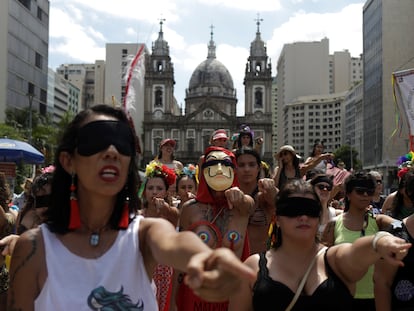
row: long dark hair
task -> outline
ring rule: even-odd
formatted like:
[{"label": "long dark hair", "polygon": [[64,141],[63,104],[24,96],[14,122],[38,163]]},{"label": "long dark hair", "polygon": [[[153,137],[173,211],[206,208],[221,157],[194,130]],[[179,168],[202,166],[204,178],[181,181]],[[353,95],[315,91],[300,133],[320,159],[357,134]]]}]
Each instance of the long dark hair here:
[{"label": "long dark hair", "polygon": [[[302,179],[295,179],[287,182],[283,188],[280,191],[276,197],[275,201],[276,211],[277,216],[277,208],[278,204],[286,201],[290,197],[294,195],[297,196],[303,196],[308,194],[312,195],[315,201],[319,203],[321,209],[322,211],[322,207],[319,198],[315,191],[313,187],[310,183],[305,181]],[[279,227],[275,224],[274,220],[273,225],[273,229],[268,239],[274,241],[274,243],[270,243],[269,247],[275,249],[279,248],[282,244],[282,233]]]},{"label": "long dark hair", "polygon": [[345,187],[345,195],[344,202],[345,206],[344,208],[344,212],[348,211],[350,207],[350,202],[348,198],[347,194],[351,193],[355,187],[362,183],[364,186],[370,188],[375,189],[376,185],[376,181],[374,177],[371,174],[364,171],[359,171],[350,175],[346,178],[344,183]]},{"label": "long dark hair", "polygon": [[[64,170],[59,160],[60,154],[66,152],[73,155],[77,147],[78,135],[78,130],[89,116],[94,115],[104,115],[114,117],[121,122],[130,125],[128,118],[122,109],[100,104],[92,107],[77,114],[73,120],[69,123],[60,140],[55,156],[55,169],[52,184],[52,196],[51,205],[48,210],[46,221],[50,230],[57,233],[63,234],[69,231],[68,227],[70,215],[70,188],[72,181],[72,176]],[[129,197],[129,205],[130,215],[135,215],[140,203],[137,194],[138,187],[140,182],[136,160],[136,155],[132,153],[126,186],[118,193],[115,207],[109,222],[112,229],[119,229],[118,224],[122,214],[122,209],[127,197]],[[78,180],[75,178],[75,186]]]},{"label": "long dark hair", "polygon": [[310,156],[313,157],[315,156],[315,150],[318,145],[323,145],[321,146],[325,147],[324,144],[324,142],[318,139],[316,140],[315,141]]}]

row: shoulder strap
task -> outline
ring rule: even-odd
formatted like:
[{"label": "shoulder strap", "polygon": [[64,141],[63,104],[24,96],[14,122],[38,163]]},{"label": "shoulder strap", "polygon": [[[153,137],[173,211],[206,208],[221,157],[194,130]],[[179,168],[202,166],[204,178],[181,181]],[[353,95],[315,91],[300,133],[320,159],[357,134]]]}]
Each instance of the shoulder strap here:
[{"label": "shoulder strap", "polygon": [[320,249],[316,255],[312,260],[305,274],[302,279],[300,284],[291,302],[285,310],[286,311],[290,311],[293,307],[298,299],[301,293],[309,275],[316,261],[316,260],[322,252],[323,253],[327,248],[328,247],[324,247]]}]

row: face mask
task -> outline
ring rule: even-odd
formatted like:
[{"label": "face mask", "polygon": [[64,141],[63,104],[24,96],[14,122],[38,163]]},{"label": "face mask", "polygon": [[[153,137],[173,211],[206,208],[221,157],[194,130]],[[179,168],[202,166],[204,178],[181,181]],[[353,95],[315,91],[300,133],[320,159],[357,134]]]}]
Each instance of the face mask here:
[{"label": "face mask", "polygon": [[126,124],[119,121],[106,120],[104,121],[97,121],[91,122],[82,127],[78,131],[78,137],[77,150],[80,155],[85,156],[90,156],[107,149],[111,145],[115,146],[119,153],[126,156],[132,156],[134,149],[134,140],[131,128]]},{"label": "face mask", "polygon": [[278,202],[276,207],[277,215],[280,216],[284,216],[294,218],[298,216],[306,215],[306,216],[315,218],[319,218],[321,211],[321,206],[319,202],[313,199],[300,197],[290,197],[282,202]]},{"label": "face mask", "polygon": [[228,189],[232,186],[234,178],[234,166],[227,154],[223,152],[218,151],[214,151],[208,155],[206,162],[202,166],[204,177],[208,186],[216,191],[223,191]]}]

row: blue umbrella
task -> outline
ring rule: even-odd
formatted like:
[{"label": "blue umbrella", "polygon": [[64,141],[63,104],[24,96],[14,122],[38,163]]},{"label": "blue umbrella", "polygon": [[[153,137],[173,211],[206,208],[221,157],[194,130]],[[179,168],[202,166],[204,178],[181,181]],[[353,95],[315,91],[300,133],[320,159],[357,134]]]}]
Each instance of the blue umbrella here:
[{"label": "blue umbrella", "polygon": [[0,162],[12,162],[19,163],[21,162],[29,164],[40,164],[44,162],[44,155],[28,143],[22,141],[5,138],[0,138]]}]

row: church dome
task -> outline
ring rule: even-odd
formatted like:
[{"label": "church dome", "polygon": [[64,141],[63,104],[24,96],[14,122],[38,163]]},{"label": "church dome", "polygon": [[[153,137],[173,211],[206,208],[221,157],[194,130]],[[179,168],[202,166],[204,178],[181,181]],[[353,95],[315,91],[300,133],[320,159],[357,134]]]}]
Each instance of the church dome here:
[{"label": "church dome", "polygon": [[234,88],[233,80],[228,70],[221,62],[216,59],[215,50],[215,44],[212,38],[211,39],[208,48],[208,55],[207,59],[197,66],[192,75],[189,83],[189,87],[187,91],[187,96],[204,96],[209,95],[229,97],[235,97],[236,92]]},{"label": "church dome", "polygon": [[222,87],[226,89],[233,89],[234,87],[232,78],[229,72],[225,66],[221,62],[216,59],[207,59],[197,66],[191,77],[189,85],[189,89],[197,89],[201,87],[216,87],[214,86]]}]

